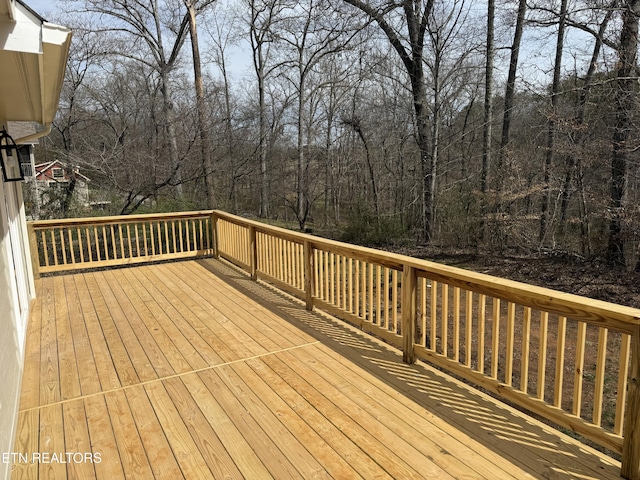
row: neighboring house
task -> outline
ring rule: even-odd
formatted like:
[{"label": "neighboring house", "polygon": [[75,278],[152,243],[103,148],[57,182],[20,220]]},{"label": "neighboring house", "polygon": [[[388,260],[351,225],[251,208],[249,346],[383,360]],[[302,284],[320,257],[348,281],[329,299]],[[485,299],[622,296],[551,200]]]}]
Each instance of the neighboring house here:
[{"label": "neighboring house", "polygon": [[[49,133],[57,110],[72,33],[66,28],[49,23],[19,0],[0,0],[0,105],[0,128],[7,127],[9,121],[36,122],[42,125],[45,130],[20,138],[14,138],[17,144],[24,144]],[[0,179],[0,386],[0,452],[12,452],[16,436],[19,395],[22,379],[25,351],[25,338],[31,302],[35,295],[35,291],[27,233],[21,182],[5,182]],[[0,480],[9,478],[11,466],[9,462],[0,461]]]},{"label": "neighboring house", "polygon": [[[47,193],[53,190],[57,192],[65,190],[69,185],[72,180],[67,167],[58,160],[51,162],[35,165],[31,181],[35,181],[34,187],[35,193],[36,210],[38,210],[43,204],[55,197]],[[76,201],[85,207],[89,207],[89,193],[88,188],[89,178],[81,174],[77,166],[74,171],[75,183],[76,181],[73,194]]]}]

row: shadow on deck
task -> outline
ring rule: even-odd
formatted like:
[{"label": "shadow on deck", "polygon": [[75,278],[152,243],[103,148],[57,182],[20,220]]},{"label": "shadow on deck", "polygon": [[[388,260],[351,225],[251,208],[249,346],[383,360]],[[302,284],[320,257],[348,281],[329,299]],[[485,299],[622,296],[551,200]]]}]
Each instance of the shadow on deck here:
[{"label": "shadow on deck", "polygon": [[[304,304],[261,282],[257,283],[224,262],[210,259],[41,279],[39,300],[29,327],[18,436],[15,451],[26,455],[14,462],[13,478],[47,478],[52,472],[62,478],[278,478],[554,478],[619,478],[620,463],[422,363],[402,364],[402,353],[326,314],[305,311]],[[34,462],[32,452],[100,452],[100,462]]]}]

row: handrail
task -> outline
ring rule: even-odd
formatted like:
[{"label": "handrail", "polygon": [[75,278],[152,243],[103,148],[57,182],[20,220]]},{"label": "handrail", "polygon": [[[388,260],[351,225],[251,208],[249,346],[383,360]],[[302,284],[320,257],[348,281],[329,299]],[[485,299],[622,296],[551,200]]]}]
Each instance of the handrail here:
[{"label": "handrail", "polygon": [[[253,280],[262,279],[304,300],[308,311],[319,307],[402,349],[404,362],[412,363],[421,358],[623,455],[622,477],[640,480],[640,310],[396,254],[299,233],[215,210],[192,212],[29,222],[28,228],[35,274],[211,255],[224,258],[247,271]],[[593,397],[593,407],[588,412],[584,404]]]},{"label": "handrail", "polygon": [[[640,480],[640,310],[401,255],[294,232],[215,210],[211,213],[218,237],[214,253],[247,270],[253,278],[266,280],[306,301],[307,309],[320,308],[382,338],[403,349],[403,359],[410,363],[421,358],[623,455],[622,477]],[[587,396],[594,396],[593,408],[585,412],[584,404]]]},{"label": "handrail", "polygon": [[27,223],[34,273],[36,277],[43,273],[49,273],[150,262],[162,260],[197,257],[213,254],[213,244],[211,223],[211,211],[156,214],[34,221]]}]

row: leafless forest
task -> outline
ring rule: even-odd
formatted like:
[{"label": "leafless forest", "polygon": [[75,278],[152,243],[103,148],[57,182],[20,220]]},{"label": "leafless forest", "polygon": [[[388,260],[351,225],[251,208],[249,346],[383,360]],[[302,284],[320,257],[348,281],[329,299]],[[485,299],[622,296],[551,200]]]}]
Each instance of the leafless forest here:
[{"label": "leafless forest", "polygon": [[[639,0],[534,0],[473,2],[469,0],[388,1],[384,0],[232,0],[85,0],[67,2],[68,10],[49,20],[74,28],[74,38],[59,115],[37,161],[62,159],[71,173],[77,168],[91,179],[91,200],[108,203],[108,214],[217,208],[244,215],[294,222],[301,228],[341,230],[346,240],[375,244],[401,239],[421,243],[524,253],[542,250],[572,257],[600,259],[620,268],[637,269],[640,243],[640,187],[637,60]],[[96,215],[95,211],[62,200],[43,210],[50,216]],[[535,70],[522,64],[541,45]],[[60,191],[65,199],[73,193],[74,179]],[[233,71],[241,60],[246,64],[242,74]]]}]

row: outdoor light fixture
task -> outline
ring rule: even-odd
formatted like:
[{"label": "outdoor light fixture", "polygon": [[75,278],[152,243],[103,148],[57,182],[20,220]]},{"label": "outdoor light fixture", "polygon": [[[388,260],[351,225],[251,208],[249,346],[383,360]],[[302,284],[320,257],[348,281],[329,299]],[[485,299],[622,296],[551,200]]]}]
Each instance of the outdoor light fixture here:
[{"label": "outdoor light fixture", "polygon": [[18,148],[13,139],[4,128],[0,132],[0,159],[3,177],[4,182],[9,182],[24,181],[24,177],[18,152]]}]

